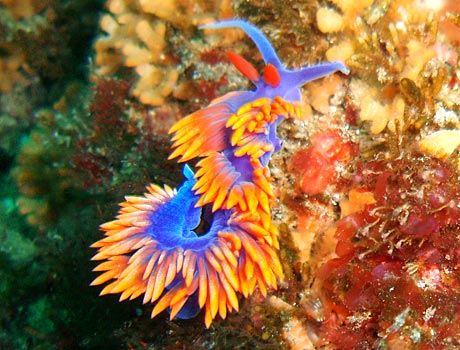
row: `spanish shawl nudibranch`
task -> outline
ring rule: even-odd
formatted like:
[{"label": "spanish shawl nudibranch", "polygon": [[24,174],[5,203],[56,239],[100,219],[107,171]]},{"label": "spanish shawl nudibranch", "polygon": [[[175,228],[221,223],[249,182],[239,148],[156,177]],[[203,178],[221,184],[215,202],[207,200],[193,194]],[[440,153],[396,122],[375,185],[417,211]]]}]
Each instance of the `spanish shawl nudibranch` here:
[{"label": "spanish shawl nudibranch", "polygon": [[143,294],[143,303],[155,302],[152,318],[168,308],[171,318],[192,318],[204,307],[206,327],[210,326],[217,313],[224,319],[229,311],[239,309],[237,293],[241,293],[246,297],[252,294],[256,287],[266,296],[268,286],[276,289],[278,280],[284,277],[276,252],[279,247],[277,229],[271,218],[270,203],[274,199],[268,165],[271,155],[280,148],[280,141],[276,134],[277,125],[284,119],[298,117],[298,109],[293,105],[301,99],[300,87],[307,82],[337,71],[348,74],[348,69],[340,62],[327,63],[293,70],[284,68],[267,38],[254,26],[241,20],[229,20],[203,26],[208,29],[237,27],[245,31],[257,46],[266,65],[261,77],[254,67],[242,57],[230,52],[227,57],[239,71],[255,84],[255,90],[232,92],[214,100],[208,107],[195,112],[176,123],[171,129],[174,150],[169,158],[179,158],[180,163],[199,157],[196,174],[187,164],[184,168],[185,181],[177,190],[150,184],[144,197],[127,196],[116,219],[100,226],[107,236],[91,246],[99,250],[92,260],[104,260],[94,270],[104,272],[91,283],[97,285],[112,280],[100,294],[121,293],[120,300],[133,299]]}]

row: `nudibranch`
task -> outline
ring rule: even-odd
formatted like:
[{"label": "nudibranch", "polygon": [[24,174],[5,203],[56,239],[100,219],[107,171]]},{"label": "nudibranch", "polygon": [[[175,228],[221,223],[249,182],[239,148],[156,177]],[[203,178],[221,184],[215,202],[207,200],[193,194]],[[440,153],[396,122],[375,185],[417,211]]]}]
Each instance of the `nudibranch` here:
[{"label": "nudibranch", "polygon": [[247,297],[258,288],[264,296],[269,288],[277,289],[277,282],[284,277],[276,251],[279,247],[277,229],[271,218],[270,204],[274,198],[268,165],[271,155],[279,149],[281,142],[276,133],[277,126],[282,120],[297,117],[299,113],[295,103],[300,101],[300,87],[307,82],[337,71],[348,73],[348,69],[341,63],[333,62],[292,70],[284,68],[267,38],[254,26],[241,20],[228,20],[201,27],[211,29],[230,27],[242,28],[256,44],[266,65],[261,76],[251,64],[235,53],[229,53],[228,58],[239,71],[255,85],[255,90],[232,92],[211,102],[209,106],[185,117],[172,127],[173,151],[170,158],[179,158],[179,163],[198,158],[196,174],[186,163],[184,170],[185,182],[176,190],[167,186],[149,185],[144,196],[127,196],[115,220],[101,225],[106,237],[91,245],[99,250],[92,260],[103,260],[93,271],[103,272],[91,284],[97,285],[109,282],[100,294],[121,293],[120,300],[133,299],[142,295],[144,303],[153,302],[152,318],[164,310],[169,310],[171,318],[192,318],[204,309],[205,324],[208,328],[218,313],[224,319],[228,312],[239,309],[238,292]]}]

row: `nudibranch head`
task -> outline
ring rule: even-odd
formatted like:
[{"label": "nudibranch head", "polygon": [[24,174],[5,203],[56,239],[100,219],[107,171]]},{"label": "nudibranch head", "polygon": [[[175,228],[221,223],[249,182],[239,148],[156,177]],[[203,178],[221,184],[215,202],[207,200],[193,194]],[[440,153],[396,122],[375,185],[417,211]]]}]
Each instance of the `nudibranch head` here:
[{"label": "nudibranch head", "polygon": [[349,69],[340,62],[331,62],[303,67],[299,69],[288,69],[284,67],[271,44],[258,28],[249,23],[242,20],[235,19],[223,21],[201,26],[204,29],[214,29],[234,27],[242,29],[250,37],[257,47],[266,65],[262,77],[257,72],[250,63],[240,56],[234,53],[229,54],[228,57],[238,70],[255,84],[257,97],[269,97],[273,98],[278,96],[290,102],[295,102],[300,100],[300,87],[308,82],[325,76],[337,71],[340,71],[345,74],[349,74]]},{"label": "nudibranch head", "polygon": [[92,260],[105,260],[93,270],[104,272],[91,283],[97,285],[113,280],[102,290],[101,294],[121,293],[120,300],[133,299],[143,294],[143,303],[155,302],[152,317],[169,308],[171,318],[192,318],[201,310],[205,309],[205,323],[208,328],[217,313],[224,319],[228,312],[239,308],[237,292],[247,296],[253,293],[256,285],[266,294],[267,287],[276,288],[278,278],[282,278],[282,270],[274,249],[267,242],[273,242],[274,233],[264,228],[258,216],[234,210],[219,210],[213,213],[208,207],[195,207],[198,197],[191,189],[197,183],[190,168],[185,165],[184,172],[187,181],[176,191],[166,186],[162,188],[155,185],[147,187],[148,192],[142,197],[126,197],[126,201],[120,204],[121,208],[116,220],[100,225],[107,236],[91,246],[99,250]]}]

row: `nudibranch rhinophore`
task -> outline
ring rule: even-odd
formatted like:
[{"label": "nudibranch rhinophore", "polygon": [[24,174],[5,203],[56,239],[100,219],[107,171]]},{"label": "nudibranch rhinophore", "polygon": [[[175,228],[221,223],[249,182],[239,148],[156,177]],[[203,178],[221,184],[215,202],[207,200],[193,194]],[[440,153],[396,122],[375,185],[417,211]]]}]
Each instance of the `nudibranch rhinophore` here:
[{"label": "nudibranch rhinophore", "polygon": [[296,105],[301,99],[300,87],[310,81],[338,71],[348,74],[348,69],[340,62],[325,63],[293,70],[285,69],[267,38],[254,26],[242,20],[228,20],[201,27],[208,29],[235,27],[244,30],[257,46],[266,65],[261,76],[249,62],[235,53],[228,53],[228,58],[237,69],[255,85],[255,90],[232,92],[212,101],[210,105],[189,115],[178,122],[171,128],[173,151],[169,159],[179,158],[179,163],[198,158],[196,173],[186,164],[184,167],[185,182],[176,190],[166,186],[149,185],[143,197],[127,196],[115,220],[101,225],[106,237],[93,244],[99,250],[92,260],[104,260],[93,270],[104,272],[90,284],[97,285],[110,281],[100,294],[121,293],[120,300],[131,299],[143,295],[143,303],[154,302],[152,317],[167,309],[171,319],[195,317],[203,308],[206,327],[210,326],[217,313],[224,319],[228,312],[239,308],[238,292],[247,297],[258,288],[265,296],[269,287],[277,289],[277,282],[284,277],[276,251],[279,247],[277,229],[272,221],[270,205],[274,198],[268,165],[271,155],[279,149],[281,143],[276,133],[277,125],[284,119],[299,117],[299,111]]}]

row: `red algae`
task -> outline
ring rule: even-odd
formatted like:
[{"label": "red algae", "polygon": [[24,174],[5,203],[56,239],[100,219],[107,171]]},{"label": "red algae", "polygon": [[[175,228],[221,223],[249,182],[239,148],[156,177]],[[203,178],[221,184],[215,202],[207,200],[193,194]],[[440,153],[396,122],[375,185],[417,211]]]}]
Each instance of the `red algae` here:
[{"label": "red algae", "polygon": [[[99,79],[93,89],[94,95],[94,99],[89,108],[91,115],[90,128],[95,131],[90,135],[80,136],[76,145],[76,152],[73,160],[77,168],[83,170],[84,177],[83,186],[88,189],[108,181],[112,178],[113,174],[112,168],[121,153],[127,153],[129,149],[128,141],[132,139],[135,127],[132,122],[130,124],[126,115],[127,101],[130,85],[127,81],[111,79]],[[108,146],[113,138],[119,140],[116,144],[109,148]]]},{"label": "red algae", "polygon": [[458,327],[451,324],[460,310],[460,248],[458,244],[460,221],[460,196],[454,171],[450,164],[436,159],[413,153],[387,162],[376,161],[361,165],[351,186],[373,194],[376,202],[365,205],[363,210],[349,214],[337,221],[335,235],[338,241],[335,252],[337,257],[328,261],[317,271],[314,289],[320,294],[327,318],[321,326],[322,339],[333,349],[399,348],[404,349],[429,349],[458,345]]},{"label": "red algae", "polygon": [[340,164],[345,165],[351,158],[355,152],[355,146],[350,142],[345,142],[336,130],[331,130],[317,134],[311,138],[312,146],[307,149],[301,149],[293,156],[288,167],[289,171],[296,175],[301,191],[308,195],[316,195],[324,191],[328,185],[332,184],[337,179],[337,172],[336,167]]}]

